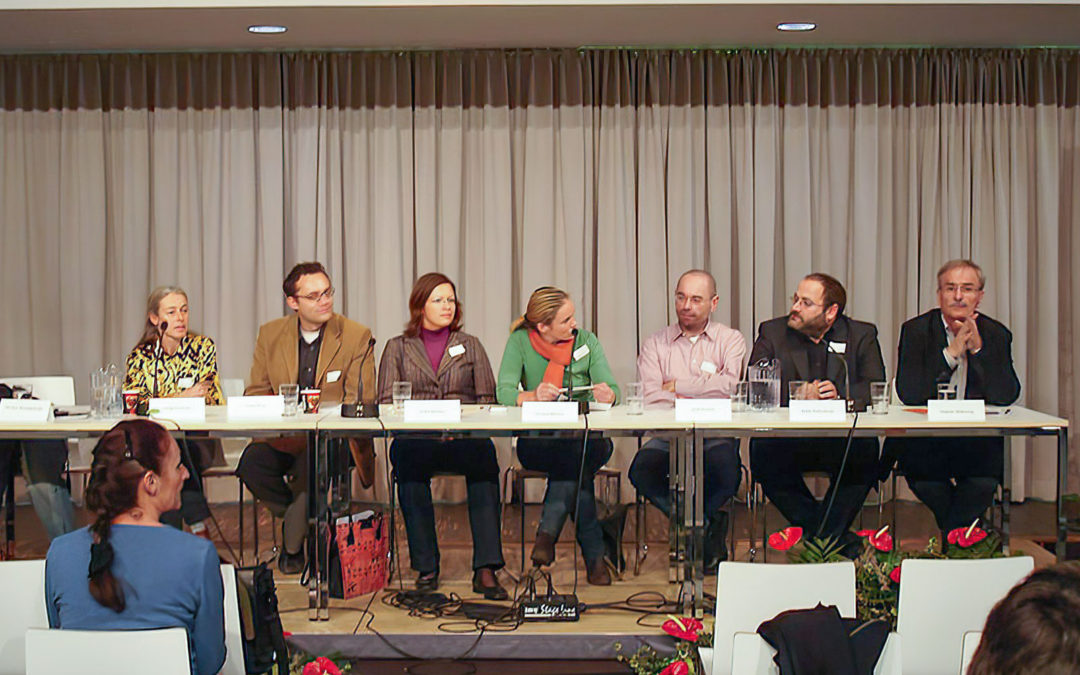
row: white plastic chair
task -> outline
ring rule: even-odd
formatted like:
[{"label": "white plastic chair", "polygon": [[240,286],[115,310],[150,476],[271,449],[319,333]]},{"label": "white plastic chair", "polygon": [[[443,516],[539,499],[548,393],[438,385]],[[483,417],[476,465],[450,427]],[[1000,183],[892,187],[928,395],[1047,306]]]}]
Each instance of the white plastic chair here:
[{"label": "white plastic chair", "polygon": [[21,385],[32,385],[32,395],[36,398],[49,401],[55,406],[75,406],[75,390],[73,376],[33,376],[31,377],[0,377],[0,382],[10,386]]},{"label": "white plastic chair", "polygon": [[966,675],[971,662],[982,638],[982,631],[972,631],[964,633],[962,645],[962,654],[960,671],[961,675]]},{"label": "white plastic chair", "polygon": [[721,562],[718,572],[712,675],[747,674],[776,672],[772,657],[776,652],[755,633],[759,625],[786,610],[814,608],[817,604],[836,605],[842,617],[855,617],[855,566],[850,562],[819,564],[777,565],[731,562]]},{"label": "white plastic chair", "polygon": [[226,659],[219,675],[246,675],[246,669],[243,651],[242,628],[237,591],[235,568],[230,564],[222,564],[220,568],[223,582]]},{"label": "white plastic chair", "polygon": [[1024,556],[982,560],[934,560],[908,559],[902,563],[898,610],[897,632],[902,639],[902,661],[904,671],[921,675],[955,675],[961,662],[964,634],[982,630],[990,610],[1014,586],[1033,571],[1033,558]]},{"label": "white plastic chair", "polygon": [[78,673],[82,675],[144,675],[149,672],[159,675],[190,675],[191,671],[187,634],[184,628],[174,628],[139,631],[94,631],[51,629],[30,629],[26,635],[26,675],[56,675],[64,673]]},{"label": "white plastic chair", "polygon": [[0,561],[0,596],[4,603],[4,610],[0,612],[0,675],[22,675],[25,671],[25,641],[26,631],[31,628],[48,628],[48,624],[44,588],[45,560]]}]

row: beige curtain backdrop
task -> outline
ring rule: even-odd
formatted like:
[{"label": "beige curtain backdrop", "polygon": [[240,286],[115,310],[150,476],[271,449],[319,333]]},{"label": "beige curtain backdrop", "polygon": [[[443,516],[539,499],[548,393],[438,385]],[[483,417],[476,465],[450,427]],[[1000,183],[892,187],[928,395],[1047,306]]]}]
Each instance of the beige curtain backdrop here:
[{"label": "beige curtain backdrop", "polygon": [[[193,327],[216,339],[223,377],[246,377],[257,326],[285,312],[279,282],[293,262],[317,257],[332,271],[338,310],[372,327],[381,343],[402,330],[411,281],[420,273],[437,269],[457,280],[467,329],[482,339],[497,370],[509,324],[536,285],[557,284],[574,295],[580,324],[598,332],[619,380],[634,380],[637,344],[672,319],[672,286],[683,269],[703,265],[717,276],[721,301],[716,317],[752,338],[758,322],[784,312],[799,277],[812,271],[829,271],[848,286],[850,315],[877,323],[891,377],[900,323],[935,305],[935,270],[946,259],[970,255],[983,265],[989,279],[983,310],[1011,327],[1024,405],[1076,419],[1077,324],[1080,320],[1080,241],[1075,195],[1080,194],[1080,54],[1070,51],[823,50],[819,51],[508,51],[388,53],[0,56],[0,317],[0,374],[73,374],[85,401],[89,371],[107,361],[122,363],[141,331],[146,293],[155,285],[178,284],[190,291]],[[1014,480],[1017,496],[1053,497],[1055,471],[1051,441],[1015,444]],[[625,467],[632,449],[622,448],[616,463]]]}]

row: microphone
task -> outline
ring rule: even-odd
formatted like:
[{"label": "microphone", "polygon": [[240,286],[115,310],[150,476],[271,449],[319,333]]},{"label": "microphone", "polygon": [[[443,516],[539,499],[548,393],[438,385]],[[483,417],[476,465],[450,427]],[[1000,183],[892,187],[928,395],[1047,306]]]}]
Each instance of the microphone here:
[{"label": "microphone", "polygon": [[844,369],[845,393],[845,399],[846,403],[845,408],[847,412],[854,412],[855,403],[851,393],[851,384],[850,373],[846,359],[844,354],[834,349],[831,342],[827,342],[827,354],[832,354],[838,357]]},{"label": "microphone", "polygon": [[168,327],[168,322],[162,321],[158,326],[159,338],[155,352],[154,383],[154,398],[157,398],[159,394],[158,387],[158,373],[160,366],[160,361],[163,348],[162,342],[164,334]]},{"label": "microphone", "polygon": [[358,377],[357,399],[355,403],[343,403],[341,407],[341,417],[354,418],[361,417],[368,418],[377,417],[378,413],[378,407],[377,403],[363,403],[363,365],[367,358],[372,352],[376,341],[374,337],[371,337],[366,350],[360,360],[360,365]]},{"label": "microphone", "polygon": [[[573,401],[574,388],[571,368],[573,361],[573,351],[575,351],[577,346],[578,328],[573,328],[572,333],[573,339],[571,359],[564,372],[564,382],[567,388],[567,394],[568,400]],[[579,414],[586,415],[589,411],[589,405],[588,401],[582,400],[578,402]]]}]

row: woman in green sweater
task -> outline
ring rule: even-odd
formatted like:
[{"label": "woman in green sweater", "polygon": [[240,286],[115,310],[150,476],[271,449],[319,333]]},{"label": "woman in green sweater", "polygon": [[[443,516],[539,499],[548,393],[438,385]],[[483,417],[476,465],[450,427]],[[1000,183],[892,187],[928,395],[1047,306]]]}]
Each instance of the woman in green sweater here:
[{"label": "woman in green sweater", "polygon": [[[553,287],[540,287],[531,294],[525,314],[513,323],[499,371],[496,392],[497,399],[502,405],[517,406],[526,401],[555,401],[569,384],[576,388],[594,385],[590,391],[575,392],[574,399],[614,403],[619,391],[599,341],[591,332],[578,330],[574,315],[574,304],[566,292]],[[531,559],[536,566],[550,565],[555,557],[555,544],[577,496],[576,532],[585,562],[589,584],[610,585],[611,578],[604,560],[604,544],[597,516],[594,489],[594,474],[612,456],[611,440],[597,437],[587,440],[581,490],[576,490],[582,461],[582,441],[574,439],[519,438],[516,451],[523,468],[548,473],[548,485]]]}]

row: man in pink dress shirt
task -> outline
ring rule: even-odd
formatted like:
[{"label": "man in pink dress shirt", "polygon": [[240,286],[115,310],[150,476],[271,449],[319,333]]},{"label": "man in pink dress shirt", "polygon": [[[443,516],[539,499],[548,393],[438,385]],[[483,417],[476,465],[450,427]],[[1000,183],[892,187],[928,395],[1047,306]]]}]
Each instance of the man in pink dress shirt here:
[{"label": "man in pink dress shirt", "polygon": [[[651,408],[673,408],[675,398],[730,398],[736,383],[741,380],[746,361],[747,343],[741,332],[709,320],[718,303],[715,280],[707,271],[694,269],[686,272],[679,279],[675,293],[677,323],[664,328],[647,338],[641,347],[638,359],[638,373],[643,386],[645,405]],[[705,547],[706,568],[712,568],[728,556],[724,542],[727,525],[726,513],[720,509],[735,494],[741,478],[737,439],[713,438],[706,441],[704,446],[705,512],[708,516]],[[651,439],[638,452],[628,473],[636,489],[667,515],[670,515],[669,470],[669,440]]]}]

